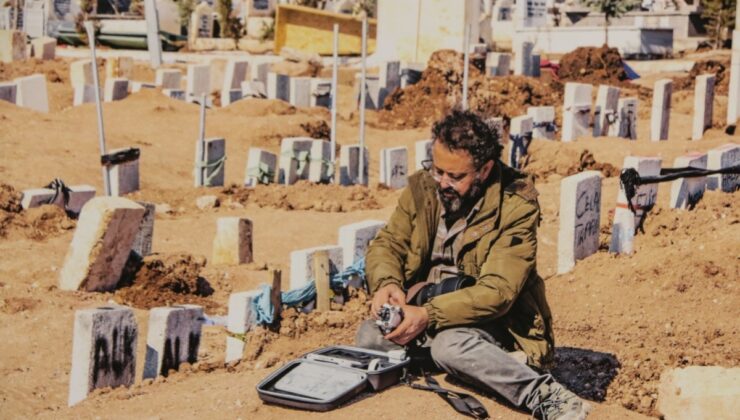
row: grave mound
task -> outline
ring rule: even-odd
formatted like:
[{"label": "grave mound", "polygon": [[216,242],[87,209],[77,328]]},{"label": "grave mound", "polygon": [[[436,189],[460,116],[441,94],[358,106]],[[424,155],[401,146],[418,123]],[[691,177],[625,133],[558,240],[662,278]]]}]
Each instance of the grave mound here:
[{"label": "grave mound", "polygon": [[695,62],[692,68],[687,76],[674,78],[674,90],[693,90],[695,87],[695,80],[697,76],[704,74],[715,74],[716,78],[715,83],[715,94],[720,95],[728,95],[729,91],[729,74],[730,60],[705,60]]},{"label": "grave mound", "polygon": [[0,238],[13,237],[24,237],[35,240],[43,240],[60,234],[75,227],[75,222],[67,217],[66,213],[59,206],[47,205],[22,211],[21,202],[22,194],[8,184],[0,183]]},{"label": "grave mound", "polygon": [[19,213],[22,209],[21,204],[22,194],[9,184],[4,183],[0,182],[0,211],[14,213]]},{"label": "grave mound", "polygon": [[539,180],[545,180],[552,175],[558,175],[564,177],[588,170],[595,170],[600,171],[604,177],[619,176],[619,168],[616,167],[609,163],[597,162],[592,153],[587,149],[581,150],[559,147],[560,143],[545,141],[535,141],[529,149],[529,153],[523,163],[522,170],[527,173],[533,175]]},{"label": "grave mound", "polygon": [[184,254],[156,254],[148,256],[141,260],[130,258],[125,269],[114,296],[114,300],[121,304],[143,309],[180,304],[194,304],[201,305],[208,309],[220,308],[218,304],[208,298],[214,292],[207,280],[199,275],[206,263],[205,257]]},{"label": "grave mound", "polygon": [[600,84],[607,84],[617,86],[625,84],[628,80],[627,74],[623,66],[622,59],[616,48],[609,48],[605,45],[601,47],[580,47],[565,55],[560,59],[559,64],[558,76],[561,81],[571,81],[583,83]]}]

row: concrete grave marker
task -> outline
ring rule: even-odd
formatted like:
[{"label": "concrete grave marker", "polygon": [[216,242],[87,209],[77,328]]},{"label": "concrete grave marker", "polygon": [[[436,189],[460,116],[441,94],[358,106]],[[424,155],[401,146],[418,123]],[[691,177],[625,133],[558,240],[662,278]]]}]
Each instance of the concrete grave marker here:
[{"label": "concrete grave marker", "polygon": [[46,13],[43,7],[29,7],[27,6],[33,2],[28,2],[23,9],[23,22],[24,20],[23,29],[30,38],[39,38],[44,36],[46,32],[46,23],[45,21]]},{"label": "concrete grave marker", "polygon": [[[383,103],[380,101],[381,97],[381,90],[380,81],[378,76],[367,75],[365,85],[366,89],[365,108],[375,110],[382,108]],[[361,96],[361,92],[360,88],[361,84],[361,74],[355,74],[355,96],[357,105],[359,110]]]},{"label": "concrete grave marker", "polygon": [[36,74],[31,76],[23,77],[15,79],[15,83],[17,87],[16,100],[16,104],[21,107],[28,108],[40,112],[45,113],[49,112],[47,89],[45,75],[41,74]]},{"label": "concrete grave marker", "polygon": [[386,222],[377,220],[367,220],[343,226],[339,227],[339,245],[343,250],[343,269],[345,270],[354,264],[360,259],[364,257],[371,240],[374,239],[378,231],[386,225]]},{"label": "concrete grave marker", "polygon": [[191,15],[189,29],[188,27],[189,41],[191,44],[198,38],[213,38],[214,24],[213,8],[205,1],[198,4],[193,11]]},{"label": "concrete grave marker", "polygon": [[380,92],[377,103],[379,108],[381,108],[385,101],[386,97],[393,93],[393,91],[401,86],[400,74],[401,70],[401,63],[398,61],[388,61],[380,64],[379,81]]},{"label": "concrete grave marker", "polygon": [[555,107],[551,106],[540,106],[538,107],[528,107],[527,112],[528,116],[532,117],[533,123],[533,139],[539,139],[554,140],[556,131],[555,120]]},{"label": "concrete grave marker", "polygon": [[609,134],[611,126],[616,124],[618,120],[618,106],[620,89],[616,87],[604,85],[600,85],[598,89],[596,106],[594,112],[593,136],[598,137],[605,136]]},{"label": "concrete grave marker", "polygon": [[400,73],[400,87],[403,88],[413,85],[417,83],[421,80],[422,74],[426,67],[426,63],[402,63]]},{"label": "concrete grave marker", "polygon": [[609,128],[609,135],[633,140],[637,140],[637,112],[638,98],[620,98],[618,102],[618,117],[616,123],[611,125]]},{"label": "concrete grave marker", "polygon": [[252,66],[251,75],[251,80],[260,82],[266,87],[268,83],[268,74],[270,71],[272,63],[268,62],[262,62],[264,63],[259,63]]},{"label": "concrete grave marker", "polygon": [[533,118],[529,116],[519,116],[512,119],[509,137],[510,142],[509,155],[509,165],[513,168],[518,169],[520,166],[520,162],[528,153],[528,148],[532,141],[533,131]]},{"label": "concrete grave marker", "polygon": [[344,266],[343,263],[343,251],[342,247],[335,245],[323,246],[300,250],[292,251],[290,255],[291,266],[290,283],[290,290],[302,288],[313,276],[313,256],[316,251],[326,251],[329,253],[330,265],[330,277],[340,272]]},{"label": "concrete grave marker", "polygon": [[[693,209],[703,195],[706,187],[706,177],[694,177],[690,178],[682,178],[672,181],[671,186],[670,207],[678,209]],[[674,168],[688,167],[706,169],[708,161],[708,157],[706,153],[694,153],[683,156],[677,157],[674,162]]]},{"label": "concrete grave marker", "polygon": [[730,66],[730,79],[728,91],[728,103],[726,124],[729,126],[737,125],[737,121],[740,116],[740,25],[737,21],[740,12],[736,12],[736,28],[733,32],[732,37],[732,48]]},{"label": "concrete grave marker", "polygon": [[55,57],[55,51],[57,43],[56,38],[42,37],[40,38],[34,39],[31,41],[32,51],[32,56],[39,59],[44,60],[53,60]]},{"label": "concrete grave marker", "polygon": [[67,205],[67,210],[75,214],[79,214],[84,206],[88,202],[94,198],[96,194],[96,189],[89,185],[75,185],[70,187],[69,197]]},{"label": "concrete grave marker", "polygon": [[17,101],[17,86],[15,82],[0,82],[0,100],[6,101],[10,103],[15,105]]},{"label": "concrete grave marker", "polygon": [[408,152],[406,146],[402,147],[388,148],[381,150],[380,159],[380,183],[394,189],[404,188],[407,184],[408,168]]},{"label": "concrete grave marker", "polygon": [[[228,333],[243,335],[252,329],[257,320],[256,310],[254,299],[262,293],[261,288],[253,291],[236,293],[232,293],[229,298],[227,328]],[[227,342],[225,362],[228,363],[241,359],[245,348],[245,343],[242,339],[230,336],[227,336]]]},{"label": "concrete grave marker", "polygon": [[196,142],[195,167],[194,187],[224,186],[226,152],[225,145],[225,139],[221,138],[210,138],[212,139],[198,140]]},{"label": "concrete grave marker", "polygon": [[132,93],[136,93],[139,92],[144,89],[155,89],[156,85],[152,83],[135,81],[130,83]]},{"label": "concrete grave marker", "polygon": [[70,64],[70,80],[73,87],[76,88],[79,86],[93,85],[94,83],[92,72],[92,61],[88,59],[75,61]]},{"label": "concrete grave marker", "polygon": [[311,79],[310,93],[311,92],[309,107],[320,107],[331,108],[332,96],[331,79],[317,79]]},{"label": "concrete grave marker", "polygon": [[0,62],[9,63],[15,61],[24,60],[26,57],[26,36],[24,32],[13,30],[0,30]]},{"label": "concrete grave marker", "polygon": [[224,107],[232,104],[242,99],[243,97],[243,93],[241,89],[232,89],[228,91],[221,91],[221,106]]},{"label": "concrete grave marker", "polygon": [[176,89],[163,89],[163,94],[168,97],[172,99],[183,101],[187,100],[186,99],[186,94],[184,90]]},{"label": "concrete grave marker", "polygon": [[[109,176],[111,187],[111,196],[121,196],[133,192],[138,191],[140,186],[139,173],[139,157],[123,162],[106,166]],[[109,156],[128,149],[123,148],[121,149],[114,149],[107,152]]]},{"label": "concrete grave marker", "polygon": [[106,78],[120,78],[129,79],[133,78],[134,62],[133,57],[120,56],[122,57],[111,57],[107,59],[105,64]]},{"label": "concrete grave marker", "polygon": [[[355,144],[351,145],[342,145],[340,149],[340,162],[339,177],[340,185],[356,185],[360,184],[359,162],[360,162],[360,148],[359,144]],[[369,171],[369,160],[367,147],[364,150],[363,181],[363,185],[368,185]]]},{"label": "concrete grave marker", "polygon": [[277,99],[289,102],[290,100],[290,78],[289,76],[272,72],[267,73],[267,99]]},{"label": "concrete grave marker", "polygon": [[541,74],[541,56],[538,54],[534,54],[531,56],[530,75],[532,77],[540,78]]},{"label": "concrete grave marker", "polygon": [[[736,144],[725,144],[725,145],[712,149],[708,153],[708,161],[707,168],[711,170],[717,170],[740,165],[740,147]],[[707,189],[712,190],[721,189],[721,191],[731,193],[736,191],[740,186],[740,174],[715,174],[707,177]]]},{"label": "concrete grave marker", "polygon": [[34,189],[27,189],[22,191],[21,207],[25,210],[47,204],[54,204],[63,207],[64,205],[62,195],[58,196],[54,200],[55,190],[48,188],[36,188]]},{"label": "concrete grave marker", "polygon": [[599,171],[586,171],[562,179],[561,184],[559,219],[560,217],[560,225],[558,237],[558,273],[561,274],[572,270],[576,261],[587,257],[597,252],[599,245],[600,223],[601,188],[601,176]]},{"label": "concrete grave marker", "polygon": [[[625,192],[620,187],[613,221],[611,241],[609,252],[630,254],[633,250],[634,237],[637,229],[646,213],[650,211],[656,202],[659,183],[637,186],[635,195],[631,201],[635,211],[634,215],[629,208]],[[641,177],[659,176],[662,162],[661,158],[627,156],[624,161],[623,168],[635,168]]]},{"label": "concrete grave marker", "polygon": [[144,208],[131,200],[118,197],[96,197],[89,201],[82,209],[76,229],[62,268],[60,272],[60,290],[110,291],[115,288],[120,278],[121,273],[130,253],[136,235],[145,212]]},{"label": "concrete grave marker", "polygon": [[514,58],[514,75],[527,76],[532,76],[532,54],[534,47],[534,43],[527,41],[515,43]]},{"label": "concrete grave marker", "polygon": [[[247,60],[240,59],[238,60],[229,60],[226,66],[222,89],[221,90],[222,106],[228,105],[241,99],[241,86],[247,76],[248,66],[249,64]],[[238,99],[235,95],[234,91],[239,92]],[[227,97],[227,101],[223,100]]]},{"label": "concrete grave marker", "polygon": [[704,74],[696,77],[695,82],[694,105],[694,110],[692,136],[692,140],[698,140],[702,138],[704,132],[707,128],[711,128],[713,115],[713,107],[716,78],[714,74]]},{"label": "concrete grave marker", "polygon": [[299,107],[309,107],[311,103],[311,77],[291,77],[289,80],[289,103],[294,106]]},{"label": "concrete grave marker", "polygon": [[672,92],[673,83],[671,79],[662,79],[655,82],[653,93],[651,115],[651,141],[668,140]]},{"label": "concrete grave marker", "polygon": [[73,106],[78,106],[82,105],[86,103],[95,103],[95,87],[92,85],[76,85],[73,89],[74,93],[73,100]]},{"label": "concrete grave marker", "polygon": [[120,78],[110,78],[105,80],[104,99],[105,102],[110,102],[125,99],[128,95],[129,82],[128,79]]},{"label": "concrete grave marker", "polygon": [[202,321],[204,312],[202,306],[192,305],[178,305],[171,307],[159,307],[151,309],[149,313],[149,323],[147,337],[147,344],[145,361],[143,373],[143,378],[155,378],[160,375],[167,377],[170,370],[178,370],[180,364],[186,362],[192,364],[196,362],[201,339]]},{"label": "concrete grave marker", "polygon": [[154,203],[144,202],[136,202],[145,209],[144,214],[132,246],[132,251],[142,259],[151,254],[156,205]]},{"label": "concrete grave marker", "polygon": [[432,150],[433,140],[428,139],[426,140],[422,140],[415,142],[415,159],[414,157],[416,171],[423,169],[422,162],[426,160],[432,160]]},{"label": "concrete grave marker", "polygon": [[568,82],[565,87],[565,91],[563,113],[563,124],[561,141],[566,142],[574,141],[579,137],[586,136],[588,132],[591,108],[591,98],[592,86],[587,84]]},{"label": "concrete grave marker", "polygon": [[740,368],[736,367],[730,368],[715,366],[687,366],[689,367],[668,369],[661,373],[658,389],[658,399],[657,406],[662,418],[669,420],[726,419],[736,418],[740,408]]},{"label": "concrete grave marker", "polygon": [[323,140],[317,140],[305,137],[295,137],[293,138],[284,138],[281,144],[281,150],[280,163],[278,175],[278,182],[282,184],[290,185],[294,184],[297,180],[308,180],[312,182],[320,183],[329,181],[333,173],[333,163],[330,161],[331,157],[330,142]]},{"label": "concrete grave marker", "polygon": [[216,235],[213,242],[213,250],[212,263],[218,265],[234,265],[251,263],[253,261],[252,242],[252,223],[249,219],[236,217],[223,217],[217,219],[217,228]]},{"label": "concrete grave marker", "polygon": [[182,72],[177,69],[157,69],[155,77],[155,85],[164,89],[174,89],[178,90],[182,88],[181,87]]},{"label": "concrete grave marker", "polygon": [[275,182],[276,171],[277,167],[277,155],[263,149],[257,148],[249,148],[246,170],[246,175],[244,185],[252,187],[258,184],[269,184]]},{"label": "concrete grave marker", "polygon": [[92,309],[79,310],[75,312],[74,332],[68,405],[72,406],[84,400],[91,391],[99,388],[125,386],[133,385],[135,379],[138,326],[133,312],[129,307],[113,305]]},{"label": "concrete grave marker", "polygon": [[266,90],[264,84],[258,81],[246,81],[242,83],[241,87],[242,91],[242,98],[267,98]]},{"label": "concrete grave marker", "polygon": [[[186,95],[187,101],[192,102],[199,100],[203,95],[210,96],[211,86],[210,64],[193,64],[188,65],[187,72]],[[202,6],[205,3],[201,3]]]}]

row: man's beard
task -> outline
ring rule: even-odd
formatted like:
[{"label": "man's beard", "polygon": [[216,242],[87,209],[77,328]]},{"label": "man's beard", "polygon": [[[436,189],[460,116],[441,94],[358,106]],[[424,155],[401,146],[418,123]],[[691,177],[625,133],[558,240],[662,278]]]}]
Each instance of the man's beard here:
[{"label": "man's beard", "polygon": [[453,188],[451,186],[443,189],[438,184],[438,195],[445,210],[446,215],[451,216],[459,215],[470,209],[473,204],[479,199],[483,189],[482,186],[482,181],[476,178],[473,182],[470,188],[466,194],[462,195]]}]

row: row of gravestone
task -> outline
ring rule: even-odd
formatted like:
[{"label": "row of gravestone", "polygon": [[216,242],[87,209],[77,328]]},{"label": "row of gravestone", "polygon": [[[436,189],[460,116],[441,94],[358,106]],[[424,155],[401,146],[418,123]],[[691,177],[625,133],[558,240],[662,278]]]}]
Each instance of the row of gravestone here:
[{"label": "row of gravestone", "polygon": [[[560,216],[560,226],[558,240],[558,273],[569,272],[574,266],[576,260],[582,259],[596,252],[599,247],[601,196],[601,177],[598,171],[588,171],[564,178],[561,182]],[[624,190],[620,187],[614,216],[611,236],[610,253],[632,253],[634,248],[634,237],[644,217],[656,203],[658,183],[639,186],[631,203],[635,213],[630,210]],[[740,176],[736,174],[718,174],[705,177],[682,178],[672,181],[669,207],[679,209],[692,209],[704,194],[705,189],[716,190],[732,193],[740,187]],[[688,167],[713,170],[724,169],[740,165],[740,146],[736,144],[727,144],[711,150],[707,153],[694,153],[676,158],[674,162],[674,168]],[[658,157],[637,157],[629,156],[625,158],[623,168],[635,168],[641,177],[656,176],[660,174],[662,159]]]}]

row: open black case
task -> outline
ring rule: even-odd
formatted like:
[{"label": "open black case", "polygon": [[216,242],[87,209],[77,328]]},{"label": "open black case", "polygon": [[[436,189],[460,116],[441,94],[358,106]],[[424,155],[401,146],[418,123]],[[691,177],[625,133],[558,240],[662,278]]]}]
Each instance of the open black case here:
[{"label": "open black case", "polygon": [[290,362],[274,372],[256,386],[260,399],[268,403],[277,404],[305,410],[326,411],[336,408],[364,391],[378,391],[398,383],[409,360],[403,350],[384,352],[348,346],[332,346],[316,350]]}]

